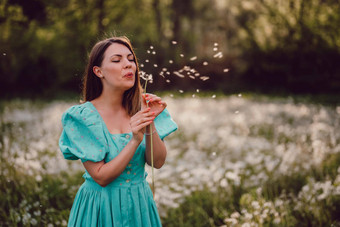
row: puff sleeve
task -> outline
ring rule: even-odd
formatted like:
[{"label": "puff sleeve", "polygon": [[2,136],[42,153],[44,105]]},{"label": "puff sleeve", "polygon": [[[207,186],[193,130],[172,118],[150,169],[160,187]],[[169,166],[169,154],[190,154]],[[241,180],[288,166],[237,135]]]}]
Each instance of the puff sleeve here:
[{"label": "puff sleeve", "polygon": [[59,145],[60,149],[63,154],[64,158],[70,160],[74,160],[81,159],[82,162],[89,161],[97,162],[103,160],[108,152],[108,147],[107,140],[104,133],[103,126],[100,120],[99,115],[95,113],[95,111],[88,108],[83,104],[81,105],[77,105],[70,108],[62,114],[62,122],[63,130],[61,136],[59,140]]},{"label": "puff sleeve", "polygon": [[177,130],[178,126],[177,125],[173,120],[170,115],[167,109],[165,109],[154,119],[155,126],[159,135],[162,140],[167,136],[173,132]]}]

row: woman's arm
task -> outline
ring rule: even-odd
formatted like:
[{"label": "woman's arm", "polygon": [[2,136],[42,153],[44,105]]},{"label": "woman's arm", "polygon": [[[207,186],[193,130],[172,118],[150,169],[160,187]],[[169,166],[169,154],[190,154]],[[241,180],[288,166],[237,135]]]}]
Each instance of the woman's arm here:
[{"label": "woman's arm", "polygon": [[96,182],[103,187],[107,185],[119,176],[125,169],[128,164],[132,158],[139,145],[143,139],[145,128],[146,126],[150,125],[155,117],[154,117],[152,112],[150,112],[150,107],[139,112],[131,118],[130,124],[133,135],[132,139],[129,142],[124,148],[114,159],[109,162],[105,163],[104,160],[97,162],[87,161],[83,163],[84,166],[90,175],[94,180]]},{"label": "woman's arm", "polygon": [[[147,164],[151,166],[151,137],[152,135],[153,153],[154,167],[158,169],[162,167],[164,165],[167,153],[167,151],[164,143],[160,138],[156,130],[154,123],[152,123],[152,124],[146,127],[146,134],[145,132],[146,138],[146,154],[145,152],[146,160]],[[151,131],[150,127],[151,128],[153,129]]]}]

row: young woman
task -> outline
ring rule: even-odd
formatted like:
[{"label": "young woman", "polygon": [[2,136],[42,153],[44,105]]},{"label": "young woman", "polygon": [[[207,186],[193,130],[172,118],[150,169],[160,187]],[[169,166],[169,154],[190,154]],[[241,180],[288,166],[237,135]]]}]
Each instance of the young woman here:
[{"label": "young woman", "polygon": [[62,116],[63,131],[59,141],[60,148],[65,158],[71,160],[81,159],[86,170],[84,175],[85,181],[81,186],[75,198],[70,214],[68,226],[113,226],[118,227],[161,226],[159,215],[149,185],[146,181],[145,162],[151,165],[150,139],[152,134],[154,161],[154,168],[161,168],[165,161],[167,151],[163,141],[165,137],[177,129],[177,125],[171,118],[166,108],[166,103],[160,97],[150,94],[142,95],[137,59],[129,40],[125,37],[114,37],[98,42],[91,51],[83,82],[83,103],[69,108]]}]

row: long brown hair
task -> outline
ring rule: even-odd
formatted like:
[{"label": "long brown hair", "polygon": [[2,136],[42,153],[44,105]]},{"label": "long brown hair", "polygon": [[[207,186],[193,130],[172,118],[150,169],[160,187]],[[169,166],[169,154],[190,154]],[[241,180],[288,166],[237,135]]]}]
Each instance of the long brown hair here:
[{"label": "long brown hair", "polygon": [[132,116],[140,110],[141,104],[141,94],[142,90],[140,80],[138,62],[130,41],[127,37],[124,36],[120,37],[113,37],[97,42],[93,47],[90,53],[88,63],[86,67],[83,79],[83,89],[82,87],[83,100],[84,102],[93,100],[101,95],[103,88],[101,80],[95,75],[93,71],[93,67],[96,66],[100,67],[104,58],[104,54],[107,48],[114,43],[118,43],[124,45],[130,50],[134,57],[134,61],[136,65],[135,82],[134,86],[125,92],[123,96],[123,105],[129,115]]}]

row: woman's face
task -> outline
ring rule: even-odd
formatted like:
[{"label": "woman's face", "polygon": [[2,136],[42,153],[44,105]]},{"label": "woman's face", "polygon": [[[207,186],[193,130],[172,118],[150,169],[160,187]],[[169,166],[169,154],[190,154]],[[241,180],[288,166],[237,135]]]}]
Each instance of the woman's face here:
[{"label": "woman's face", "polygon": [[135,77],[136,69],[136,65],[134,57],[130,50],[125,46],[121,44],[117,43],[113,43],[106,49],[102,63],[100,67],[96,66],[95,65],[93,69],[96,75],[102,79],[103,86],[111,89],[120,89],[125,91],[131,88],[134,84],[136,79]]}]

